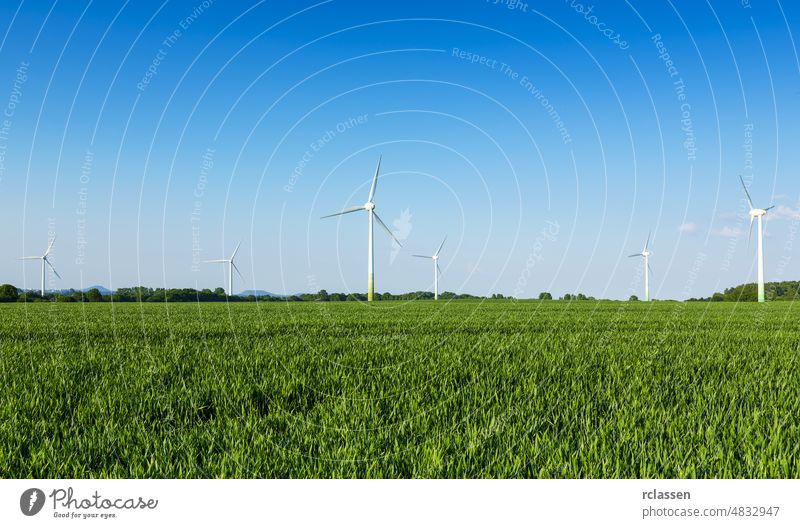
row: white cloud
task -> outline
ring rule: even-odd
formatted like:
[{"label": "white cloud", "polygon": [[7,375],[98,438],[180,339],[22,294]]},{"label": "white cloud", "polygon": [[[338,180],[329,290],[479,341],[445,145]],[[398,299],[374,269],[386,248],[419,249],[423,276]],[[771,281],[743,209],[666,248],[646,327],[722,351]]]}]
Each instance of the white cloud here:
[{"label": "white cloud", "polygon": [[694,223],[691,222],[687,223],[679,224],[678,229],[681,233],[685,233],[689,234],[694,233],[697,231],[697,225]]},{"label": "white cloud", "polygon": [[747,213],[726,211],[718,213],[718,218],[721,220],[736,220],[747,217]]},{"label": "white cloud", "polygon": [[788,206],[782,205],[777,205],[774,209],[769,211],[768,215],[775,219],[800,220],[800,210],[794,209]]},{"label": "white cloud", "polygon": [[730,238],[738,237],[744,234],[742,230],[738,228],[734,228],[726,226],[721,229],[712,231],[712,234],[716,236]]}]

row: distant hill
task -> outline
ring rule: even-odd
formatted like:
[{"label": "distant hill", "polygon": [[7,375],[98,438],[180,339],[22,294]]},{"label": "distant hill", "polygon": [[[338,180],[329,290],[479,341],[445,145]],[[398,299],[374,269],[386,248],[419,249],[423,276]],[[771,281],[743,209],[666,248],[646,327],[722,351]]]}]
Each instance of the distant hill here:
[{"label": "distant hill", "polygon": [[236,294],[236,296],[243,297],[253,296],[256,297],[277,297],[275,298],[286,297],[283,295],[274,293],[263,290],[246,290]]},{"label": "distant hill", "polygon": [[113,292],[111,290],[101,285],[93,285],[77,291],[87,292],[92,289],[98,289],[102,296],[103,295],[109,295]]}]

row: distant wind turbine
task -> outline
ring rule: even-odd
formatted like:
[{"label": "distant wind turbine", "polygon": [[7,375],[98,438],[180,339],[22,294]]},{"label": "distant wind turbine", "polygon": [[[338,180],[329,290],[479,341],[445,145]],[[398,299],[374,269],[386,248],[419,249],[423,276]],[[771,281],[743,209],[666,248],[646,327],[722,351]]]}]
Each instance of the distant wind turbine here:
[{"label": "distant wind turbine", "polygon": [[651,253],[648,248],[649,248],[650,233],[649,232],[643,251],[635,254],[629,255],[629,257],[644,257],[645,261],[644,280],[645,278],[645,301],[650,301],[649,290],[649,272],[652,271],[649,264],[649,257]]},{"label": "distant wind turbine", "polygon": [[208,263],[221,263],[229,265],[228,274],[228,297],[233,295],[232,285],[232,281],[233,271],[235,270],[238,275],[243,279],[244,278],[234,263],[234,259],[236,255],[241,244],[239,241],[233,253],[229,259],[225,259],[209,260],[203,262]]},{"label": "distant wind turbine", "polygon": [[446,240],[446,235],[439,247],[434,255],[430,256],[422,255],[412,255],[415,257],[432,259],[433,264],[434,280],[434,299],[438,301],[438,278],[441,273],[441,269],[439,268],[438,261],[440,252]]},{"label": "distant wind turbine", "polygon": [[55,235],[51,240],[45,252],[42,256],[31,256],[18,258],[21,260],[41,260],[41,297],[45,296],[45,271],[46,266],[49,266],[55,275],[60,279],[62,279],[53,266],[48,257],[55,241]]},{"label": "distant wind turbine", "polygon": [[757,256],[758,274],[758,302],[765,302],[764,274],[763,265],[763,244],[762,235],[763,229],[762,222],[762,218],[773,206],[763,209],[755,208],[745,184],[740,174],[739,178],[747,198],[750,209],[749,213],[750,219],[750,228],[748,240],[748,246],[752,237],[753,220],[757,218],[758,222]]},{"label": "distant wind turbine", "polygon": [[402,245],[397,239],[392,232],[379,217],[375,211],[375,205],[373,201],[380,169],[381,159],[380,156],[372,182],[367,202],[363,205],[350,207],[339,212],[321,217],[326,218],[355,212],[363,210],[367,211],[368,215],[368,302],[372,302],[374,295],[374,262],[373,239],[373,219],[378,221],[378,223],[398,245],[402,247]]}]

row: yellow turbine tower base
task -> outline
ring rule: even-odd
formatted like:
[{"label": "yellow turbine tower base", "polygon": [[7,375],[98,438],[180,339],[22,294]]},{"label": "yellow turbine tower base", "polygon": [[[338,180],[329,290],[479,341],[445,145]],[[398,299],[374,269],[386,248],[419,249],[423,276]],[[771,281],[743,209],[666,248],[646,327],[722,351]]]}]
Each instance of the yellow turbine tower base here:
[{"label": "yellow turbine tower base", "polygon": [[374,297],[374,288],[373,277],[371,273],[368,277],[368,302],[372,302]]}]

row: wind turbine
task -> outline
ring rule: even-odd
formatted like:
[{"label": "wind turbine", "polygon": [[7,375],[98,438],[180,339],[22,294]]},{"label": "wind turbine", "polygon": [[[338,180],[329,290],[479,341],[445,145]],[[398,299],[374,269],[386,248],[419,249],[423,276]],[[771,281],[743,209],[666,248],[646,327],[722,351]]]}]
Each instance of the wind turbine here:
[{"label": "wind turbine", "polygon": [[31,256],[18,258],[21,260],[41,260],[41,295],[44,299],[45,293],[45,276],[46,266],[49,266],[55,275],[61,280],[60,276],[57,272],[48,258],[55,241],[55,235],[51,240],[45,252],[42,256]]},{"label": "wind turbine", "polygon": [[373,239],[373,218],[381,226],[398,245],[402,247],[402,245],[397,239],[392,232],[384,223],[380,218],[375,211],[374,197],[381,163],[380,157],[373,177],[367,202],[363,205],[350,207],[339,212],[321,217],[326,218],[355,212],[363,210],[367,211],[368,215],[368,302],[372,302],[374,295],[374,262]]},{"label": "wind turbine", "polygon": [[762,218],[773,206],[763,209],[755,208],[745,184],[740,174],[739,178],[747,198],[750,209],[749,213],[750,219],[750,228],[748,240],[748,246],[752,237],[753,220],[757,218],[758,222],[757,257],[758,273],[758,302],[765,302],[764,274],[763,269],[763,261]]},{"label": "wind turbine", "polygon": [[236,255],[241,244],[239,241],[233,253],[229,259],[208,260],[203,262],[210,263],[225,263],[229,264],[228,277],[228,296],[233,296],[232,283],[233,270],[236,270],[237,273],[243,280],[244,278],[234,263],[234,259]]},{"label": "wind turbine", "polygon": [[648,248],[649,248],[650,233],[649,232],[643,251],[635,254],[629,255],[629,257],[644,257],[645,261],[644,280],[645,278],[645,301],[650,301],[649,292],[649,272],[652,271],[649,264],[649,257],[651,253]]},{"label": "wind turbine", "polygon": [[434,255],[430,256],[422,255],[412,255],[415,257],[424,258],[428,258],[432,259],[433,264],[434,280],[434,299],[438,301],[438,277],[441,272],[438,264],[439,254],[447,238],[445,237]]}]

